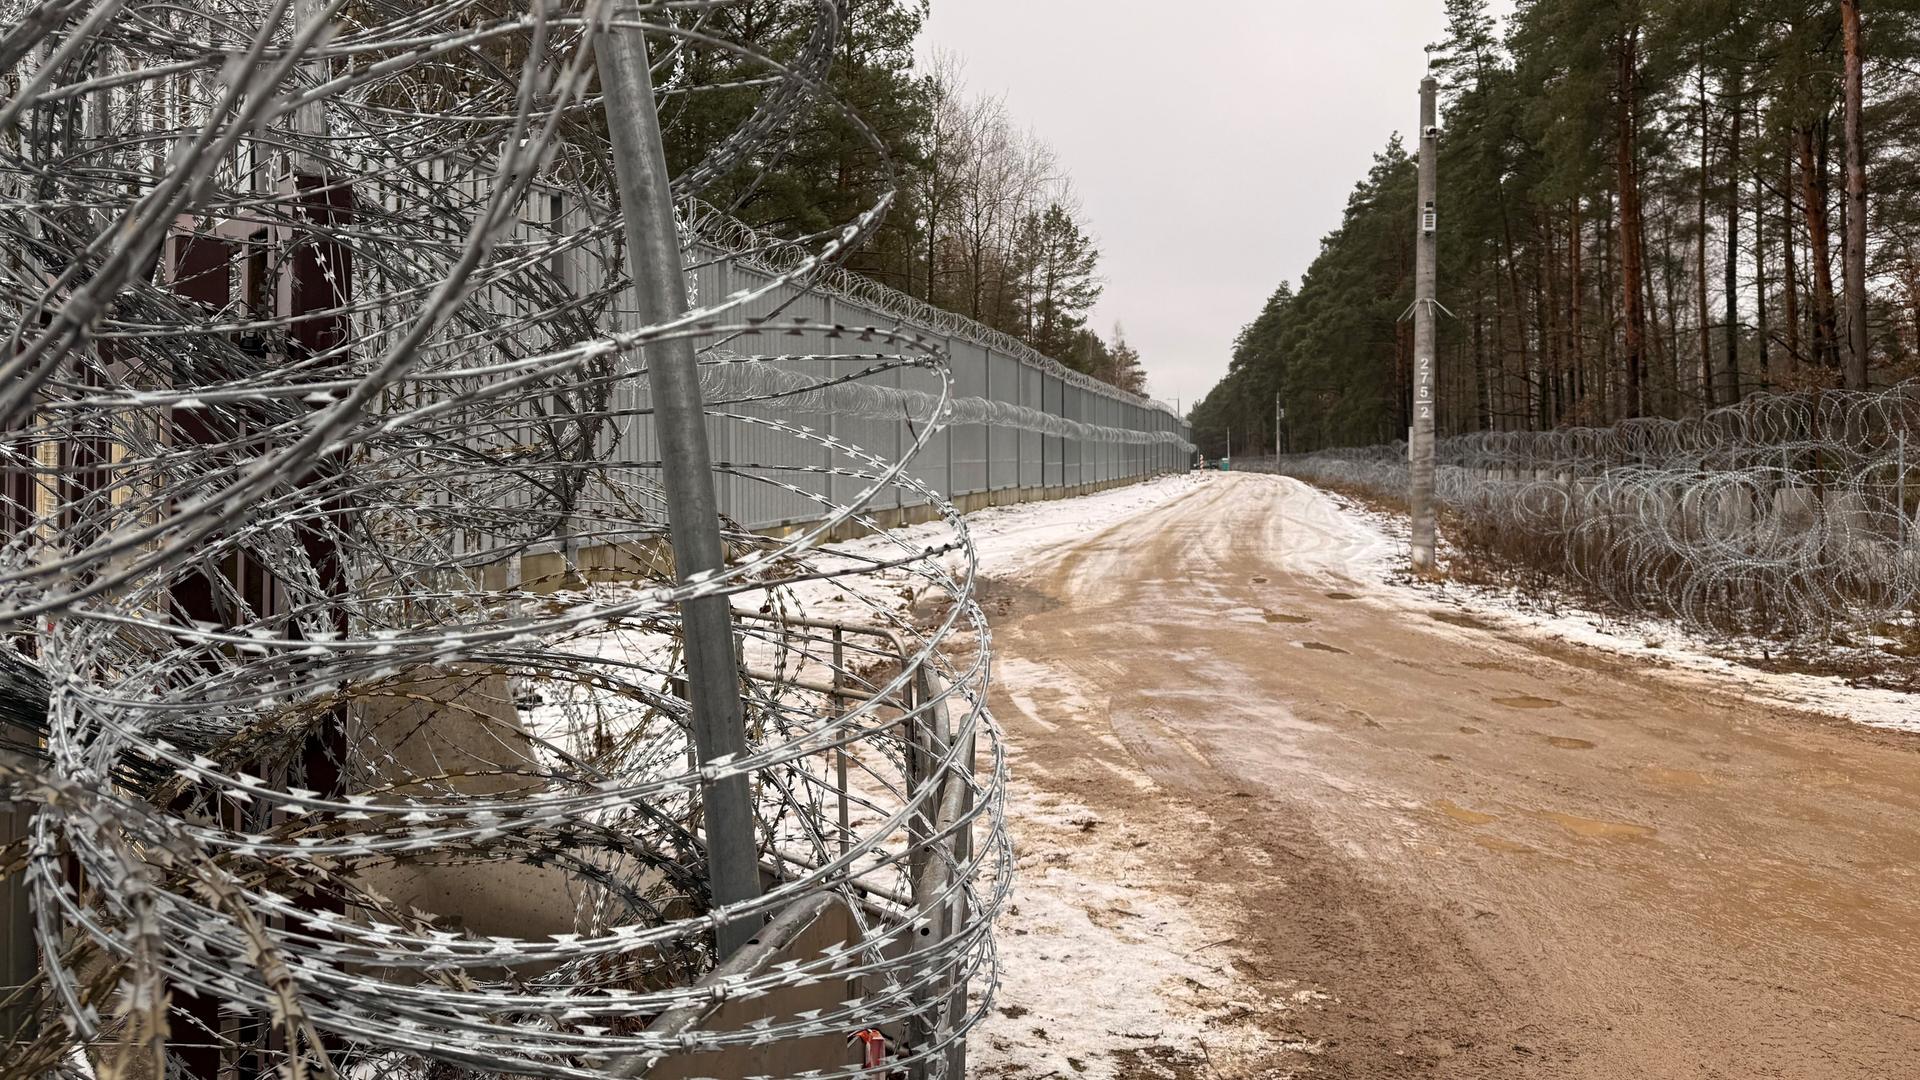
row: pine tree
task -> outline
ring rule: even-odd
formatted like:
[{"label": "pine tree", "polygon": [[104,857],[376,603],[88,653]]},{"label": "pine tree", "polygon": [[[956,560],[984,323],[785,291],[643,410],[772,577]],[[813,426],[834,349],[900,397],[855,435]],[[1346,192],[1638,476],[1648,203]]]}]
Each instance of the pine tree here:
[{"label": "pine tree", "polygon": [[1097,270],[1099,251],[1068,208],[1057,200],[1041,211],[1031,213],[1023,220],[1017,250],[1023,279],[1018,301],[1024,340],[1045,355],[1068,355],[1086,321],[1086,315],[1104,290]]},{"label": "pine tree", "polygon": [[1110,349],[1110,370],[1102,376],[1110,384],[1133,393],[1145,394],[1147,386],[1147,375],[1139,352],[1126,338],[1122,324],[1115,322]]},{"label": "pine tree", "polygon": [[[1443,322],[1440,383],[1442,431],[1533,428],[1696,413],[1761,389],[1889,383],[1920,372],[1920,17],[1920,0],[1519,0],[1502,33],[1482,0],[1443,0],[1448,30],[1431,54],[1443,88],[1441,299],[1458,318]],[[1227,377],[1193,412],[1204,445],[1231,427],[1252,438],[1276,391],[1284,395],[1295,449],[1398,438],[1408,383],[1406,339],[1396,329],[1411,233],[1411,178],[1401,184],[1393,146],[1362,181],[1295,292],[1278,293],[1239,337]]]},{"label": "pine tree", "polygon": [[[744,162],[708,190],[709,199],[746,221],[786,236],[802,236],[841,226],[875,204],[924,165],[924,135],[932,120],[932,87],[914,72],[914,47],[929,11],[929,0],[842,0],[834,60],[825,83],[835,102],[822,101],[800,115],[770,152]],[[768,74],[763,66],[725,49],[688,48],[679,77],[687,88],[732,86],[728,89],[666,94],[663,118],[670,167],[679,174],[711,155],[725,136],[741,126],[760,102],[762,87],[747,84]],[[782,63],[793,59],[817,28],[819,6],[807,0],[744,0],[713,9],[714,37],[741,42]],[[919,208],[896,205],[877,236],[849,262],[850,267],[897,286],[911,287],[918,248]]]}]

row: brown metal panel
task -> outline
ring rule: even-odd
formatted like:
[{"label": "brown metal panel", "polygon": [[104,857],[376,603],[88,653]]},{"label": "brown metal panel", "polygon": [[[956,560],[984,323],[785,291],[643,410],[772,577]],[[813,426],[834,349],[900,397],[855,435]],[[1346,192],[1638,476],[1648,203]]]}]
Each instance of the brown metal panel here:
[{"label": "brown metal panel", "polygon": [[297,317],[289,332],[289,346],[296,356],[325,352],[349,341],[351,329],[344,313],[310,318],[310,313],[342,309],[351,297],[352,250],[330,238],[333,231],[354,221],[352,190],[341,186],[327,186],[319,176],[301,175],[296,178],[301,213],[313,227],[296,238],[288,252],[288,313]]},{"label": "brown metal panel", "polygon": [[226,240],[201,234],[176,233],[168,238],[168,286],[174,293],[216,308],[226,307],[231,298],[230,273],[235,247]]}]

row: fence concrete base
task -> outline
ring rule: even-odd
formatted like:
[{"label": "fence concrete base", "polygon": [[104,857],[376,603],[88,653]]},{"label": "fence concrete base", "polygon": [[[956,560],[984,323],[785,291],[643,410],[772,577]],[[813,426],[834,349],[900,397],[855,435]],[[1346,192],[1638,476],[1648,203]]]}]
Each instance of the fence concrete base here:
[{"label": "fence concrete base", "polygon": [[[643,1075],[653,1080],[804,1075],[808,1071],[844,1070],[858,1063],[860,1055],[843,1033],[835,1031],[808,1038],[789,1038],[753,1044],[749,1041],[717,1051],[671,1055],[649,1066],[632,1070],[627,1075]],[[759,1022],[792,1023],[797,1016],[834,1011],[864,992],[854,979],[822,979],[805,986],[785,987],[759,996],[730,998],[697,1020],[672,1016],[655,1023],[694,1025],[712,1032],[748,1032]],[[779,963],[815,961],[830,952],[857,948],[861,940],[860,929],[844,903],[821,904],[789,941],[760,955],[750,967],[730,973],[737,977],[752,977]]]},{"label": "fence concrete base", "polygon": [[[574,553],[578,574],[569,574],[564,554],[556,551],[522,555],[517,562],[503,561],[487,565],[478,572],[486,588],[502,591],[517,587],[531,595],[544,595],[590,583],[617,583],[672,576],[672,555],[662,540],[638,540],[630,542],[584,546]],[[970,514],[986,508],[1080,497],[1176,474],[1165,471],[1068,486],[999,489],[952,496],[952,502],[961,514]],[[937,520],[939,514],[930,504],[870,510],[864,516],[885,531]],[[834,530],[828,540],[840,543],[870,535],[869,527],[851,521]],[[810,528],[816,522],[801,522],[757,530],[759,535],[777,539],[791,536]]]},{"label": "fence concrete base", "polygon": [[[1030,488],[1012,488],[956,495],[951,500],[960,513],[967,514],[992,507],[1072,498],[1148,481],[1172,473],[1157,473],[1118,478],[1079,485]],[[891,530],[935,520],[939,515],[931,505],[919,505],[870,511],[867,516],[881,528]],[[835,531],[831,538],[834,542],[858,539],[869,532],[864,527],[850,523]],[[808,528],[811,523],[801,523],[759,531],[764,535],[777,538],[794,534]]]},{"label": "fence concrete base", "polygon": [[[353,704],[352,734],[364,746],[381,748],[385,756],[369,758],[370,780],[408,796],[430,793],[410,783],[414,778],[453,775],[438,784],[469,796],[529,794],[545,790],[545,781],[497,771],[517,768],[536,775],[540,762],[513,699],[507,675],[501,671],[456,666],[449,668],[418,667],[363,694]],[[433,853],[423,859],[402,853],[362,870],[361,880],[391,901],[435,914],[445,926],[483,935],[537,936],[575,932],[580,901],[577,883],[562,869],[507,860],[446,860]]]}]

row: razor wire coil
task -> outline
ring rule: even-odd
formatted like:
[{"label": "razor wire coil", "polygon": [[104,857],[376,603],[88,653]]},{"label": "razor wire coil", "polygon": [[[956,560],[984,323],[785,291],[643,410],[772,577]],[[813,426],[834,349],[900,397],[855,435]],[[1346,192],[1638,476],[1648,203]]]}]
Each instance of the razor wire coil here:
[{"label": "razor wire coil", "polygon": [[[860,376],[803,376],[747,305],[778,287],[824,279],[877,305],[899,304],[834,267],[885,210],[884,202],[811,246],[735,238],[775,275],[758,290],[703,298],[673,326],[636,325],[626,302],[618,213],[595,194],[610,168],[593,92],[591,38],[614,8],[599,1],[210,0],[200,4],[12,0],[0,5],[0,336],[0,465],[0,623],[9,629],[0,774],[33,823],[0,874],[30,889],[39,968],[0,1008],[7,1075],[549,1076],[589,1080],[633,1073],[655,1058],[840,1037],[866,1027],[897,1033],[896,1063],[936,1076],[989,1004],[997,970],[990,927],[1011,880],[1000,793],[1005,763],[984,705],[989,636],[972,597],[973,555],[958,513],[907,469],[941,423],[996,423],[1088,440],[1166,441],[955,395],[942,355],[917,333],[876,330]],[[818,522],[777,539],[730,527],[727,570],[683,583],[672,571],[657,460],[615,450],[650,412],[645,348],[674,335],[697,340],[711,409],[827,450],[859,495],[835,502],[797,466],[752,475],[810,499]],[[675,185],[689,200],[775,143],[800,110],[829,107],[817,90],[834,50],[837,5],[817,0],[815,25],[784,64],[725,38],[716,3],[625,7],[658,41],[662,101],[692,93],[684,61],[700,52],[759,104]],[[712,594],[734,598],[750,750],[736,760],[692,761],[679,643],[678,604]],[[834,896],[854,928],[846,941],[750,975],[713,982],[715,927]],[[726,910],[704,894],[700,790],[731,774],[751,782],[767,891]],[[659,1016],[825,984],[844,988],[831,1005],[746,1026],[651,1030]],[[913,443],[890,457],[780,415],[796,409],[917,422]],[[883,491],[938,507],[943,538],[910,541],[875,530],[862,507]],[[946,601],[930,623],[909,618],[884,593],[902,583]],[[884,632],[875,639],[809,625],[822,607]],[[717,229],[711,211],[690,203],[686,244]],[[925,375],[916,390],[872,381],[907,368]]]},{"label": "razor wire coil", "polygon": [[[1607,427],[1538,432],[1481,432],[1438,440],[1435,499],[1453,516],[1454,541],[1516,565],[1562,572],[1621,608],[1670,617],[1709,635],[1747,634],[1813,641],[1841,632],[1891,633],[1912,621],[1920,593],[1920,549],[1916,549],[1916,509],[1920,488],[1920,382],[1873,392],[1820,391],[1756,395],[1692,419],[1637,419]],[[1280,471],[1311,482],[1397,500],[1407,490],[1406,446],[1323,451],[1281,458]]]}]

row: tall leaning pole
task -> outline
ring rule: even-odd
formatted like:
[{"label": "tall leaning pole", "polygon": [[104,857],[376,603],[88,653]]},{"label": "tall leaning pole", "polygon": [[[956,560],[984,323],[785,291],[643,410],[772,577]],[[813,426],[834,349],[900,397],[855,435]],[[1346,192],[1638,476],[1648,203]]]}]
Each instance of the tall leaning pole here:
[{"label": "tall leaning pole", "polygon": [[[641,318],[651,326],[676,321],[686,313],[686,287],[646,41],[636,1],[613,4],[613,24],[595,34],[595,52],[627,240],[627,254]],[[694,344],[681,337],[648,345],[645,352],[660,452],[676,574],[684,583],[724,569],[725,559]],[[681,607],[692,733],[699,765],[744,753],[746,746],[730,601],[722,594],[687,600]],[[739,774],[703,784],[703,813],[712,904],[723,907],[760,895],[758,848],[747,777]],[[758,920],[736,920],[718,928],[719,955],[730,955],[756,935]]]},{"label": "tall leaning pole", "polygon": [[1436,529],[1434,511],[1435,462],[1435,389],[1437,250],[1437,81],[1429,75],[1421,84],[1421,128],[1414,314],[1415,326],[1412,429],[1409,448],[1412,567],[1415,573],[1428,574],[1435,570]]}]

